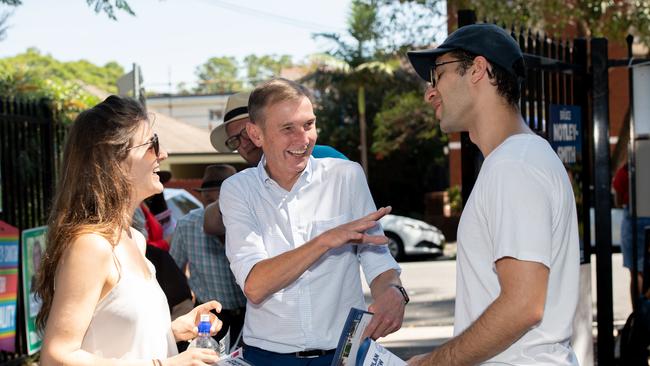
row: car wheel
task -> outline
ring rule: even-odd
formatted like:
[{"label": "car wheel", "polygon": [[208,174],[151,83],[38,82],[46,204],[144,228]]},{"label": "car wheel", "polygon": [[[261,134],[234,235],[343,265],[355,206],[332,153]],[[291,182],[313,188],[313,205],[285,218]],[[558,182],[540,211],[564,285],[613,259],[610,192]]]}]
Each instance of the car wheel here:
[{"label": "car wheel", "polygon": [[385,234],[389,240],[387,245],[391,255],[397,260],[402,260],[404,257],[404,249],[402,241],[397,234],[390,232],[385,232]]}]

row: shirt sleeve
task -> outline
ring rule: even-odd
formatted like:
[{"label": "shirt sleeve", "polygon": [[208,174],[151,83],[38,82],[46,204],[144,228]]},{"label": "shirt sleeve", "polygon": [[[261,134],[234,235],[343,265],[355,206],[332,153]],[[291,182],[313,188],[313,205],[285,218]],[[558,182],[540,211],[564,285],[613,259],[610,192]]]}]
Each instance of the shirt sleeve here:
[{"label": "shirt sleeve", "polygon": [[552,182],[536,169],[518,161],[511,161],[498,164],[492,167],[488,176],[488,187],[481,192],[485,205],[482,209],[487,220],[487,224],[493,255],[493,263],[504,257],[510,257],[520,260],[538,262],[549,268],[552,254],[553,209],[552,204]]},{"label": "shirt sleeve", "polygon": [[261,230],[253,212],[246,203],[246,194],[238,190],[232,178],[223,183],[220,193],[219,203],[226,231],[226,255],[230,263],[231,269],[239,286],[243,289],[248,275],[255,264],[270,257],[264,245]]},{"label": "shirt sleeve", "polygon": [[[371,284],[374,279],[379,275],[389,270],[394,269],[401,274],[401,268],[390,254],[387,245],[358,245],[358,257],[362,267],[367,283]],[[357,219],[367,215],[377,210],[362,169],[360,165],[355,164],[351,172],[351,181],[350,185],[352,188],[351,197],[356,200],[353,205],[355,211],[353,214],[353,219]],[[367,234],[374,235],[383,235],[383,231],[379,222],[374,229],[368,230]]]}]

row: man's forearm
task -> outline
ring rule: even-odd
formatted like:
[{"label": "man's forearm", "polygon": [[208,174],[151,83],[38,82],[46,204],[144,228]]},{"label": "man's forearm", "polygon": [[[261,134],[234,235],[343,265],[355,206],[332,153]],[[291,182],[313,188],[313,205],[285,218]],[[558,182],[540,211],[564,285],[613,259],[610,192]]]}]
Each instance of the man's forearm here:
[{"label": "man's forearm", "polygon": [[249,273],[245,281],[244,292],[248,299],[255,304],[262,302],[265,298],[296,281],[300,276],[324,254],[330,249],[351,243],[358,244],[386,244],[386,236],[369,235],[365,233],[376,226],[376,221],[391,211],[390,207],[382,208],[359,219],[338,226],[324,232],[297,248],[286,252],[274,257],[263,260],[255,264]]},{"label": "man's forearm", "polygon": [[379,295],[391,287],[396,285],[401,286],[401,281],[399,275],[396,270],[392,269],[382,273],[375,278],[370,285],[371,295],[374,299],[377,299]]},{"label": "man's forearm", "polygon": [[536,322],[525,308],[519,308],[518,304],[502,298],[497,298],[475,322],[461,334],[433,351],[427,359],[427,365],[475,365],[485,361],[504,351],[530,329]]},{"label": "man's forearm", "polygon": [[217,201],[208,205],[205,209],[204,217],[204,221],[203,225],[205,233],[214,236],[220,236],[225,234],[225,226],[223,222],[223,218],[219,206],[219,202]]},{"label": "man's forearm", "polygon": [[312,265],[324,254],[327,252],[328,248],[319,241],[319,237],[317,237],[297,248],[281,254],[277,256],[263,260],[254,265],[245,281],[244,292],[247,298],[253,303],[258,304],[272,294],[288,286],[294,282]]},{"label": "man's forearm", "polygon": [[382,273],[375,278],[370,285],[373,301],[369,307],[369,311],[375,314],[364,332],[363,337],[369,337],[376,339],[385,336],[398,330],[402,324],[406,302],[402,292],[395,287],[401,285],[398,272],[393,268]]}]

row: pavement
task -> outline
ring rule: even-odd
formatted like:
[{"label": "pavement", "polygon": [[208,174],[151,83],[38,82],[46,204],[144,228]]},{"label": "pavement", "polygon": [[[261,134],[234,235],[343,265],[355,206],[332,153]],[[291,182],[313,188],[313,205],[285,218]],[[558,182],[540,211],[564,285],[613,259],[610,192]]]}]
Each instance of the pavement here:
[{"label": "pavement", "polygon": [[[444,343],[453,336],[454,307],[455,299],[455,264],[456,247],[455,243],[446,244],[444,256],[411,259],[407,262],[401,262],[402,270],[402,281],[409,294],[410,300],[405,313],[402,329],[379,340],[381,344],[402,359],[406,360],[415,355],[427,352]],[[371,301],[369,289],[364,285],[367,302]]]},{"label": "pavement", "polygon": [[[453,327],[455,292],[455,274],[456,270],[455,253],[455,242],[447,245],[444,256],[399,263],[402,267],[402,281],[409,294],[411,300],[407,307],[402,328],[398,331],[378,341],[403,360],[407,360],[414,355],[427,352],[444,343],[453,336]],[[620,329],[631,311],[629,296],[629,272],[622,268],[622,260],[621,253],[612,255],[613,282],[614,322],[615,328]],[[591,267],[592,290],[593,336],[597,336],[596,312],[595,255]],[[368,304],[370,300],[369,290],[364,284]]]}]

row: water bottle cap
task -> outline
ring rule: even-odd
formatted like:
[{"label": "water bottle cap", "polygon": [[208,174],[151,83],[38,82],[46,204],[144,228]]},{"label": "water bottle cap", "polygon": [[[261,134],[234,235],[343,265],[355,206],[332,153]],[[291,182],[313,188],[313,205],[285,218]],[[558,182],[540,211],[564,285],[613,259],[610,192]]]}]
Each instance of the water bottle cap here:
[{"label": "water bottle cap", "polygon": [[200,322],[208,322],[210,321],[210,317],[209,314],[201,314],[200,317]]},{"label": "water bottle cap", "polygon": [[210,333],[210,331],[211,325],[209,321],[201,321],[198,326],[198,332],[201,333]]}]

